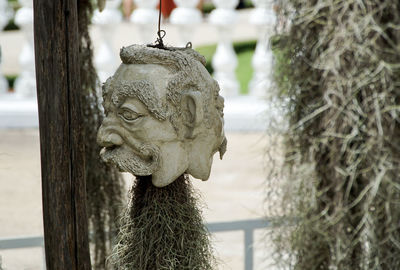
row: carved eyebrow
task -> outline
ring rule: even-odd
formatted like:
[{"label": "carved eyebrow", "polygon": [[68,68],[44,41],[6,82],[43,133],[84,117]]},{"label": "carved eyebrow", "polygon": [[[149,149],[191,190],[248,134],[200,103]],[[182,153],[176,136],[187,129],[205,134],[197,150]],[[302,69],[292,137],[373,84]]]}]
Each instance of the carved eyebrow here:
[{"label": "carved eyebrow", "polygon": [[103,98],[109,93],[110,89],[110,85],[112,81],[113,77],[109,77],[106,81],[106,82],[103,83],[102,88],[102,94]]},{"label": "carved eyebrow", "polygon": [[119,107],[122,109],[128,109],[136,113],[141,114],[143,113],[141,109],[134,105],[129,103],[124,103]]},{"label": "carved eyebrow", "polygon": [[160,102],[159,97],[155,94],[154,85],[144,80],[132,81],[125,81],[121,80],[118,82],[114,83],[115,90],[113,91],[111,99],[114,104],[119,108],[127,97],[134,97],[138,99],[143,102],[149,111],[158,119],[162,121],[166,119],[166,113],[165,106]]}]

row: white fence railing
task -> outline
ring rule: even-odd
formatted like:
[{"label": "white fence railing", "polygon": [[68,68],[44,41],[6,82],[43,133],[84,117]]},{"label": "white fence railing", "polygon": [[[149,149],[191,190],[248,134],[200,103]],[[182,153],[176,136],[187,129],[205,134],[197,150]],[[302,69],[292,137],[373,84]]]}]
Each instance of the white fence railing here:
[{"label": "white fence railing", "polygon": [[[213,233],[235,231],[244,231],[244,270],[254,270],[254,231],[260,229],[264,229],[270,226],[269,221],[264,219],[256,219],[254,220],[248,220],[225,222],[211,223],[207,225],[209,231]],[[0,238],[0,250],[11,249],[40,247],[44,251],[44,241],[43,236],[35,236],[31,237],[24,237],[4,238]]]},{"label": "white fence railing", "polygon": [[[174,0],[177,7],[173,11],[169,19],[163,22],[162,28],[167,30],[167,44],[184,45],[189,41],[197,41],[196,45],[210,42],[217,43],[217,48],[212,60],[212,66],[214,70],[214,76],[220,85],[222,94],[226,99],[227,128],[234,130],[263,130],[266,122],[259,117],[261,108],[266,109],[265,103],[259,98],[266,95],[270,82],[272,55],[268,47],[268,41],[275,23],[275,17],[272,7],[274,0],[253,0],[255,8],[248,10],[244,13],[234,10],[240,0],[212,0],[216,8],[207,16],[201,13],[196,7],[201,0]],[[14,19],[21,29],[19,41],[26,44],[12,44],[15,40],[7,39],[7,35],[0,32],[0,45],[3,49],[0,61],[0,127],[21,127],[37,126],[36,91],[33,40],[33,15],[32,0],[18,0],[20,7],[16,12]],[[128,37],[135,31],[135,42],[149,43],[154,42],[158,16],[157,5],[159,0],[133,0],[136,5],[128,23],[123,21],[122,14],[119,8],[123,0],[106,0],[106,9],[101,12],[95,11],[93,18],[93,25],[91,32],[95,50],[95,57],[94,62],[101,81],[113,74],[118,66],[118,47],[133,43]],[[232,40],[248,37],[250,32],[252,39],[258,39],[257,46],[252,61],[253,77],[248,86],[248,96],[253,98],[245,100],[240,94],[239,83],[235,73],[238,63],[237,57],[233,49]],[[1,60],[6,65],[15,65],[18,61],[18,76],[15,82],[13,92],[9,92],[4,75],[1,71]],[[7,0],[0,0],[0,18],[5,18],[7,13]],[[20,48],[19,59],[8,59],[10,55],[15,55],[15,48]],[[0,29],[6,24],[0,20]],[[229,111],[234,113],[229,116]]]}]

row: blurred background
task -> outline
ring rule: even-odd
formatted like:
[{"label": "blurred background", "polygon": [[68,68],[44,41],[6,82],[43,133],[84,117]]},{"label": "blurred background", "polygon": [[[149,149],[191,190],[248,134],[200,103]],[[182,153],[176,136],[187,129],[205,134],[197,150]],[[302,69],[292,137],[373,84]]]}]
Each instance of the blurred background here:
[{"label": "blurred background", "polygon": [[[219,269],[268,269],[269,248],[266,240],[263,203],[265,195],[264,185],[265,175],[264,149],[270,141],[265,131],[269,121],[276,121],[280,115],[268,102],[268,89],[272,86],[270,76],[273,59],[268,40],[274,32],[281,31],[274,11],[279,5],[272,0],[213,0],[173,0],[163,2],[162,12],[163,16],[161,28],[167,32],[163,42],[171,46],[185,46],[188,42],[207,59],[207,68],[219,82],[225,101],[225,126],[228,142],[228,152],[222,161],[215,157],[210,179],[206,183],[193,178],[194,186],[199,189],[205,205],[203,214],[213,233],[213,241],[220,264]],[[31,0],[0,0],[0,43],[1,49],[0,72],[0,161],[0,253],[3,269],[44,269],[44,252],[42,246],[43,227],[41,205],[40,160],[33,38],[33,9]],[[108,0],[103,12],[94,11],[90,32],[94,49],[94,61],[100,81],[104,82],[106,78],[113,74],[120,62],[118,54],[121,47],[133,44],[153,43],[157,39],[158,0]],[[125,174],[126,185],[131,186],[132,177]],[[236,226],[240,229],[233,231],[229,229]],[[216,228],[223,228],[218,233]]]}]

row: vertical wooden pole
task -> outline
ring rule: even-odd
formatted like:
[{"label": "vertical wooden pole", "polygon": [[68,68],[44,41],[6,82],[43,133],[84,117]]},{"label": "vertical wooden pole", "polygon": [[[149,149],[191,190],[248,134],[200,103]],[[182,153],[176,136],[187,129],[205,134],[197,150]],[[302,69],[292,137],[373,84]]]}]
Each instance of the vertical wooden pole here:
[{"label": "vertical wooden pole", "polygon": [[77,8],[77,0],[34,0],[34,24],[36,71],[38,97],[41,151],[42,185],[44,229],[46,260],[47,269],[90,270],[90,260],[88,242],[87,221],[85,204],[84,155],[82,129],[82,119],[80,105],[80,83],[78,53],[79,44]]}]

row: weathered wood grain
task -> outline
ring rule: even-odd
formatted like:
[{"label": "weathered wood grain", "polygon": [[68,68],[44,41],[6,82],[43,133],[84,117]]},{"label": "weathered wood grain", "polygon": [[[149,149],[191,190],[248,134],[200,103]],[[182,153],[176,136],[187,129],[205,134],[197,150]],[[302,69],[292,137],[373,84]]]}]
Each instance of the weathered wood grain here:
[{"label": "weathered wood grain", "polygon": [[86,210],[85,205],[84,156],[82,128],[82,119],[80,105],[80,83],[78,53],[79,47],[77,5],[77,0],[34,0],[34,23],[35,45],[36,71],[39,112],[41,152],[43,212],[46,259],[47,269],[90,270],[90,264]]}]

